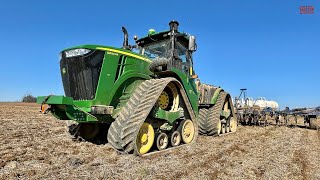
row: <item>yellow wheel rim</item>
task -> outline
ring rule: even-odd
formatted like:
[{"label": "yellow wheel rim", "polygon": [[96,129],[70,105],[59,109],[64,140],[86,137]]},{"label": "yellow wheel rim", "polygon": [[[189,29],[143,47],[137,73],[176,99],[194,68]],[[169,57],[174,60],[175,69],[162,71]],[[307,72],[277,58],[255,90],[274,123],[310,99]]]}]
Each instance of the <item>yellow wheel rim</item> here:
[{"label": "yellow wheel rim", "polygon": [[181,133],[182,139],[184,142],[185,143],[190,143],[193,139],[195,134],[195,130],[193,122],[191,120],[187,120],[185,121],[184,121],[182,126]]},{"label": "yellow wheel rim", "polygon": [[179,95],[178,90],[175,85],[171,82],[170,82],[163,91],[160,95],[158,99],[158,105],[161,109],[169,111],[177,111],[179,107]]},{"label": "yellow wheel rim", "polygon": [[155,135],[154,130],[151,124],[146,122],[144,122],[141,127],[138,133],[136,142],[137,150],[140,154],[144,154],[148,152],[151,148],[154,142]]},{"label": "yellow wheel rim", "polygon": [[158,104],[161,109],[166,109],[168,107],[169,103],[169,96],[167,92],[165,91],[163,91],[159,97],[158,102]]},{"label": "yellow wheel rim", "polygon": [[175,85],[171,82],[168,84],[168,89],[169,87],[172,92],[173,99],[172,102],[172,106],[170,111],[177,111],[179,107],[179,97],[178,90]]}]

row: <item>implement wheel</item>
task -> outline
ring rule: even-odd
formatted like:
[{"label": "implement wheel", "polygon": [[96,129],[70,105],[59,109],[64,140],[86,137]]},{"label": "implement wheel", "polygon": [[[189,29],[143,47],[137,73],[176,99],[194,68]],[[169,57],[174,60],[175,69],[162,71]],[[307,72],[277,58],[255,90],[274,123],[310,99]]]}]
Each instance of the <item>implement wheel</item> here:
[{"label": "implement wheel", "polygon": [[154,142],[155,135],[154,130],[151,124],[146,122],[144,122],[140,128],[140,129],[137,135],[135,146],[135,150],[136,150],[138,154],[144,154],[148,152],[151,148]]},{"label": "implement wheel", "polygon": [[183,120],[179,126],[178,129],[179,133],[180,132],[182,139],[183,142],[187,144],[191,143],[195,135],[195,129],[194,125],[192,121],[188,119],[189,120]]}]

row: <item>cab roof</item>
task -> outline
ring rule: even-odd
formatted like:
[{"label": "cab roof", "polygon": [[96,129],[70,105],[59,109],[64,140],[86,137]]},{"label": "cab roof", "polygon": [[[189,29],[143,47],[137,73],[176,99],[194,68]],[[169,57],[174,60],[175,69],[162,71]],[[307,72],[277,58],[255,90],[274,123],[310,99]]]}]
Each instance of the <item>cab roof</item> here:
[{"label": "cab roof", "polygon": [[[168,34],[172,31],[165,31],[157,33],[156,33],[152,35],[149,35],[140,39],[139,39],[136,41],[137,45],[142,47],[149,44],[159,41],[167,39],[170,39],[170,35]],[[187,48],[189,41],[188,37],[189,37],[187,33],[181,33],[179,32],[177,33],[181,35],[177,37],[178,41],[182,42]]]}]

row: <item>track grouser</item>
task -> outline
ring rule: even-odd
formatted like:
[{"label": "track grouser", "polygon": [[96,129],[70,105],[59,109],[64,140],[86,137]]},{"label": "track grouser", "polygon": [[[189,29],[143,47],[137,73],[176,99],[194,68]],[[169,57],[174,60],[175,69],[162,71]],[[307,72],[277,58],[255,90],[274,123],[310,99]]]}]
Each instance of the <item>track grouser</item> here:
[{"label": "track grouser", "polygon": [[118,151],[125,153],[133,153],[139,155],[145,154],[151,151],[161,150],[195,142],[198,134],[214,136],[225,133],[236,131],[237,122],[230,95],[219,87],[205,84],[201,84],[193,68],[193,54],[197,48],[195,37],[186,33],[178,32],[178,21],[171,21],[169,30],[160,32],[150,29],[146,37],[140,38],[134,37],[135,45],[129,45],[127,31],[123,26],[124,39],[123,46],[119,48],[99,45],[85,45],[77,46],[66,49],[61,52],[60,67],[65,96],[50,95],[37,97],[37,101],[41,106],[41,111],[45,113],[49,112],[58,119],[67,121],[68,131],[75,138],[96,142],[103,136]]}]

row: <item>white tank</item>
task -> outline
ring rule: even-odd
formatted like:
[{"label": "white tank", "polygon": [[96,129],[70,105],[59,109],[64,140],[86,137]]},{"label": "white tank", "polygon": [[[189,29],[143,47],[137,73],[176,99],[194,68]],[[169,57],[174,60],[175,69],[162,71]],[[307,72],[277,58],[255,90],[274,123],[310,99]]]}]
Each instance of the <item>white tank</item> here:
[{"label": "white tank", "polygon": [[279,108],[279,106],[277,102],[273,101],[266,100],[266,98],[262,97],[260,97],[256,100],[255,105],[256,105],[260,107],[260,108],[264,108],[269,107],[273,109],[274,109],[274,110]]},{"label": "white tank", "polygon": [[244,103],[250,107],[253,107],[254,103],[255,103],[253,99],[254,98],[249,97],[247,99],[246,97],[246,102]]}]

